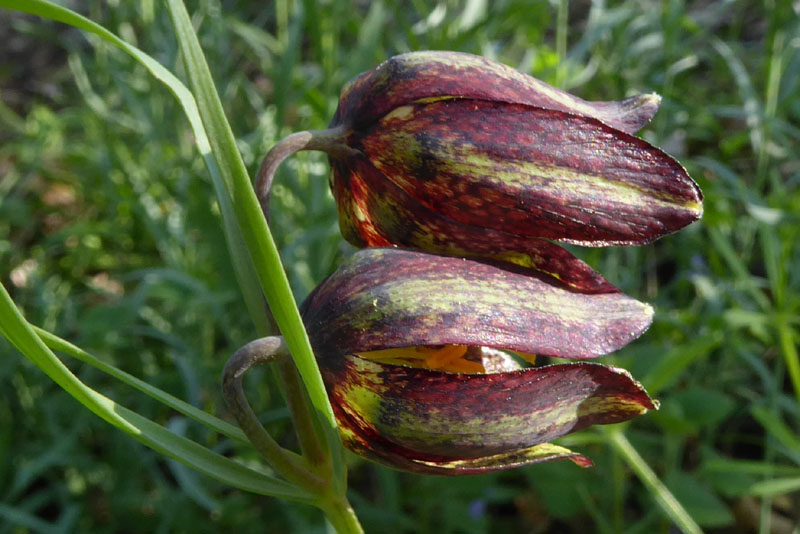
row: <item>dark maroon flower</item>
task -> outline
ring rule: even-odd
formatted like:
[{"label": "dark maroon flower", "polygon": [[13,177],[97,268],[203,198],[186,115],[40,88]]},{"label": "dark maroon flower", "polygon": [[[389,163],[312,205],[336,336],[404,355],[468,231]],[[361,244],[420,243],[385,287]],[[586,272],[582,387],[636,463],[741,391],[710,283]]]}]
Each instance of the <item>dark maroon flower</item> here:
[{"label": "dark maroon flower", "polygon": [[618,349],[640,335],[651,324],[652,308],[620,293],[588,294],[569,289],[547,277],[518,272],[508,266],[396,249],[362,249],[313,291],[301,309],[346,445],[359,454],[397,468],[426,473],[455,474],[484,472],[568,457],[580,465],[590,465],[588,458],[548,442],[562,435],[593,425],[624,421],[657,407],[639,384],[624,370],[587,362],[523,368],[524,361],[534,361],[534,355],[587,360]]},{"label": "dark maroon flower", "polygon": [[339,209],[340,226],[346,239],[358,247],[394,245],[449,255],[501,260],[542,271],[581,291],[596,293],[617,291],[603,277],[552,241],[592,246],[645,244],[692,223],[702,215],[702,193],[680,164],[659,149],[631,135],[652,117],[660,99],[655,95],[643,95],[618,102],[589,103],[494,61],[466,54],[450,52],[421,52],[396,56],[346,85],[329,131],[335,141],[327,148],[333,170],[332,187]]}]

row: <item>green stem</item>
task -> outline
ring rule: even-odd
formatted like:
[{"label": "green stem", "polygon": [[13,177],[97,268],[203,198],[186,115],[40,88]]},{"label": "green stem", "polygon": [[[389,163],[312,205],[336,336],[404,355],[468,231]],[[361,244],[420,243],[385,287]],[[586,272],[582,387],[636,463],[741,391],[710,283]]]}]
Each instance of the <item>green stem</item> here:
[{"label": "green stem", "polygon": [[215,158],[220,162],[219,169],[225,183],[239,228],[267,301],[307,389],[314,416],[319,418],[325,436],[326,448],[333,453],[336,484],[344,488],[344,467],[341,462],[341,443],[337,432],[336,421],[316,362],[276,246],[252,188],[252,183],[239,153],[235,137],[228,123],[203,52],[187,11],[181,0],[166,0],[192,91],[197,101],[199,113]]},{"label": "green stem", "polygon": [[363,534],[363,530],[353,509],[346,497],[342,497],[327,503],[322,503],[318,504],[338,534]]},{"label": "green stem", "polygon": [[282,337],[273,336],[254,340],[238,350],[226,363],[223,373],[223,396],[229,409],[252,444],[276,471],[286,479],[308,490],[319,492],[326,486],[326,480],[312,473],[309,469],[304,458],[281,447],[262,426],[250,405],[243,390],[242,381],[245,374],[253,366],[286,358],[289,354]]},{"label": "green stem", "polygon": [[292,358],[280,358],[277,363],[286,398],[302,454],[313,466],[318,467],[330,477],[330,458],[323,449],[320,437],[315,427],[314,422],[310,414],[310,407],[304,386]]},{"label": "green stem", "polygon": [[702,534],[702,530],[640,455],[620,429],[616,428],[604,428],[604,432],[615,449],[622,457],[653,496],[662,509],[679,528],[686,534]]},{"label": "green stem", "polygon": [[[281,476],[318,496],[314,504],[321,509],[339,534],[355,534],[364,533],[355,513],[345,495],[337,493],[337,489],[329,484],[330,468],[321,449],[311,454],[320,456],[326,471],[323,477],[311,471],[314,466],[308,466],[305,458],[283,448],[267,433],[250,406],[242,387],[243,378],[247,371],[254,366],[265,363],[288,361],[291,367],[286,369],[288,375],[294,376],[294,383],[287,384],[287,389],[302,394],[300,378],[288,355],[288,351],[283,339],[277,335],[255,340],[240,348],[227,362],[223,372],[223,396],[229,409],[248,438],[258,451]],[[310,433],[314,432],[313,428],[306,431]]]},{"label": "green stem", "polygon": [[[331,153],[339,153],[346,149],[344,142],[347,131],[341,127],[333,129],[297,132],[282,140],[272,147],[263,159],[256,176],[255,190],[265,221],[269,222],[269,195],[276,171],[282,162],[294,153],[303,150],[319,150]],[[292,361],[281,359],[278,363],[279,370],[301,450],[312,464],[321,465],[329,463],[329,458],[323,449],[317,432],[310,414],[309,402],[296,367]],[[270,319],[274,321],[270,314]]]},{"label": "green stem", "polygon": [[269,196],[275,173],[277,169],[284,160],[296,152],[304,150],[318,150],[335,154],[344,152],[349,150],[344,143],[348,131],[341,126],[336,128],[325,130],[315,130],[298,132],[290,135],[273,146],[264,158],[257,173],[255,191],[267,222],[269,219]]}]

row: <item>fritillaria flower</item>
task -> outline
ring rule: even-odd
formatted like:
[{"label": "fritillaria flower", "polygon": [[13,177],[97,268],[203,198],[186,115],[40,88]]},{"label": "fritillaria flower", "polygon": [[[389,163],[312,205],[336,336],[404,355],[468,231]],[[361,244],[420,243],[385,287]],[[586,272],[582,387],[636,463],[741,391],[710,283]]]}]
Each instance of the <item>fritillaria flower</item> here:
[{"label": "fritillaria flower", "polygon": [[547,276],[538,276],[503,265],[390,248],[371,248],[358,251],[308,296],[301,309],[346,446],[359,454],[388,465],[415,472],[446,474],[478,473],[566,457],[581,465],[592,465],[586,457],[548,442],[562,435],[594,425],[625,421],[656,407],[640,384],[622,369],[587,362],[528,367],[535,355],[586,360],[614,351],[639,336],[651,324],[652,308],[620,293],[588,294],[571,290]]},{"label": "fritillaria flower", "polygon": [[476,56],[451,52],[422,52],[397,55],[346,85],[328,133],[332,189],[338,205],[340,226],[346,239],[358,247],[394,245],[448,255],[497,259],[544,272],[585,293],[617,291],[603,277],[552,241],[588,246],[641,245],[675,231],[698,219],[702,213],[702,193],[681,165],[663,151],[631,135],[648,122],[657,109],[659,98],[651,93],[616,102],[587,102],[498,63]]},{"label": "fritillaria flower", "polygon": [[616,102],[587,102],[491,60],[453,52],[420,52],[396,56],[347,84],[328,130],[293,134],[270,151],[259,173],[259,196],[266,211],[270,181],[279,162],[298,149],[326,150],[332,167],[331,183],[343,236],[360,250],[311,293],[301,309],[346,446],[364,456],[409,471],[446,474],[477,473],[562,458],[589,466],[588,458],[551,443],[554,438],[594,425],[623,422],[658,406],[625,370],[589,362],[534,366],[537,357],[589,360],[618,349],[639,336],[651,324],[652,308],[625,295],[558,243],[587,246],[642,245],[687,226],[702,215],[702,193],[680,164],[664,152],[633,135],[654,115],[660,99],[651,93]]}]

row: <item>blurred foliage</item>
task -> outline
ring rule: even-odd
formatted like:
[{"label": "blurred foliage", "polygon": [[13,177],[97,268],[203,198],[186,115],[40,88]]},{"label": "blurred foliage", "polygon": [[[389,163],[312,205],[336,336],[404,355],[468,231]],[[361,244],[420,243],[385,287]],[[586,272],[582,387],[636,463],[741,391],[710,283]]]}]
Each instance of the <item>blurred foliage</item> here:
[{"label": "blurred foliage", "polygon": [[[800,408],[785,365],[797,356],[800,297],[800,67],[800,14],[790,2],[701,1],[533,2],[520,0],[372,1],[279,0],[268,4],[232,0],[188,2],[245,160],[252,172],[273,142],[294,131],[324,127],[333,114],[340,89],[347,80],[395,53],[425,49],[453,49],[492,57],[588,99],[611,100],[653,89],[664,97],[660,113],[640,135],[677,157],[706,193],[705,218],[687,230],[640,249],[575,250],[628,293],[656,306],[655,324],[643,338],[606,361],[628,368],[662,401],[662,409],[628,425],[626,435],[701,526],[711,532],[790,532],[800,520]],[[77,31],[31,17],[4,13],[0,22],[0,276],[29,320],[212,413],[224,413],[216,384],[227,356],[253,336],[229,263],[209,179],[180,110],[170,94],[127,56]],[[0,532],[323,532],[322,517],[311,509],[231,491],[158,456],[93,417],[0,340]],[[586,471],[566,463],[547,464],[499,474],[452,479],[411,476],[351,458],[352,501],[368,532],[471,533],[500,532],[586,532],[668,532],[668,521],[597,430],[560,441],[593,457],[597,466]],[[304,152],[282,165],[273,192],[272,225],[296,296],[301,300],[349,251],[339,236],[324,156]],[[87,15],[181,73],[168,16],[158,1],[90,3]],[[114,398],[218,450],[256,462],[253,452],[225,441],[95,371],[71,364],[82,379]],[[291,446],[288,417],[271,373],[262,373],[249,384],[258,397],[268,429]]]}]

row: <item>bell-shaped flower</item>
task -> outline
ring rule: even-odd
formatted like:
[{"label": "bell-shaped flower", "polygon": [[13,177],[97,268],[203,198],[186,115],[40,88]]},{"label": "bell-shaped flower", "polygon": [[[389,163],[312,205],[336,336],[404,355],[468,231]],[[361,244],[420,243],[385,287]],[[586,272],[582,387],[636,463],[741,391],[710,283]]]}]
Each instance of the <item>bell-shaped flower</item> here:
[{"label": "bell-shaped flower", "polygon": [[702,193],[681,165],[663,151],[631,135],[650,120],[660,101],[656,95],[643,95],[616,102],[587,102],[496,62],[466,54],[450,52],[420,52],[396,56],[346,85],[327,135],[332,172],[331,185],[339,210],[340,225],[345,238],[358,247],[399,246],[443,254],[506,261],[546,273],[587,294],[617,291],[603,277],[552,241],[589,246],[642,245],[690,224],[702,215]]},{"label": "bell-shaped flower", "polygon": [[505,264],[448,257],[395,248],[371,248],[358,251],[309,295],[301,310],[346,446],[363,456],[397,468],[424,473],[457,474],[485,472],[567,457],[580,465],[592,465],[588,458],[549,442],[558,437],[593,425],[622,422],[657,407],[638,382],[622,369],[586,362],[530,367],[525,362],[535,362],[535,356],[586,360],[617,350],[639,336],[651,324],[652,308],[620,293],[589,294],[569,289],[548,277]]}]

